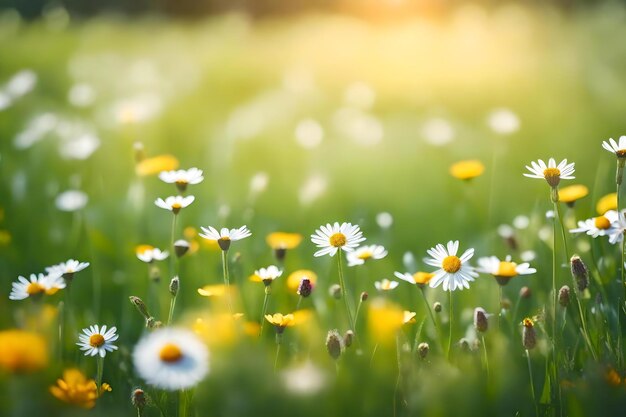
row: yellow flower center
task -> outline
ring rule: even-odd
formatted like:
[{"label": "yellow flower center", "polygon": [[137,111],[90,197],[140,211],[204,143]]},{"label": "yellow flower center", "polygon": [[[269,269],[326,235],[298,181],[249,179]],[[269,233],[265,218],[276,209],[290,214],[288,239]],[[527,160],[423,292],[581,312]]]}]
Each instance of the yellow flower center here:
[{"label": "yellow flower center", "polygon": [[183,357],[182,353],[180,349],[177,345],[170,343],[166,343],[161,349],[159,353],[160,359],[165,362],[171,363],[179,361]]},{"label": "yellow flower center", "polygon": [[607,229],[609,228],[611,224],[609,220],[604,216],[599,216],[594,219],[594,224],[596,228],[601,229]]},{"label": "yellow flower center", "polygon": [[431,280],[434,275],[433,273],[421,272],[416,272],[413,276],[414,280],[416,284],[426,284]]},{"label": "yellow flower center", "polygon": [[455,273],[460,270],[460,269],[462,265],[460,258],[456,256],[448,256],[443,260],[442,265],[442,267],[446,272],[451,273]]},{"label": "yellow flower center", "polygon": [[513,277],[517,275],[516,268],[517,264],[513,262],[508,262],[502,261],[499,265],[497,273],[495,275],[499,277]]},{"label": "yellow flower center", "polygon": [[530,328],[534,327],[534,323],[532,319],[528,318],[525,318],[523,321],[523,326],[529,328]]},{"label": "yellow flower center", "polygon": [[174,203],[172,204],[172,208],[173,210],[177,209],[181,209],[182,207],[183,206],[179,203]]},{"label": "yellow flower center", "polygon": [[183,179],[178,179],[180,180],[176,180],[175,183],[177,185],[187,185],[188,183],[188,181]]},{"label": "yellow flower center", "polygon": [[560,180],[560,176],[561,172],[558,168],[546,168],[543,173],[546,180],[551,187],[555,187],[559,184]]},{"label": "yellow flower center", "polygon": [[45,291],[44,287],[39,284],[40,283],[34,282],[30,282],[26,290],[27,294],[30,296],[39,294]]},{"label": "yellow flower center", "polygon": [[105,342],[105,341],[104,337],[100,334],[96,333],[96,334],[91,335],[89,339],[89,344],[93,347],[98,347],[102,346]]},{"label": "yellow flower center", "polygon": [[371,252],[367,251],[366,251],[356,256],[360,259],[365,261],[371,258],[372,258],[373,254]]},{"label": "yellow flower center", "polygon": [[336,233],[332,235],[331,235],[329,239],[330,244],[335,247],[340,247],[344,246],[347,242],[347,239],[345,235],[341,233]]},{"label": "yellow flower center", "polygon": [[626,156],[626,149],[620,149],[616,151],[616,156],[619,158],[625,158]]}]

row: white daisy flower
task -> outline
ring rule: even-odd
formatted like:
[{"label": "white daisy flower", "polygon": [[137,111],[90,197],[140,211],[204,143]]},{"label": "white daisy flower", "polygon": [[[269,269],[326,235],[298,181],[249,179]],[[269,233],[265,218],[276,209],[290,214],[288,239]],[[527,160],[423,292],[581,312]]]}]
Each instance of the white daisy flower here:
[{"label": "white daisy flower", "polygon": [[18,281],[12,283],[12,289],[8,299],[15,300],[22,300],[31,297],[37,297],[44,294],[51,295],[55,293],[60,289],[66,288],[66,284],[61,275],[55,273],[50,275],[39,274],[30,274],[30,281],[22,276],[18,276]]},{"label": "white daisy flower", "polygon": [[619,158],[626,158],[626,136],[621,136],[618,143],[614,139],[610,138],[608,142],[603,140],[602,147],[606,150],[615,154]]},{"label": "white daisy flower", "polygon": [[142,261],[146,263],[150,263],[156,261],[161,261],[166,259],[169,255],[169,251],[162,251],[157,248],[148,248],[143,251],[136,254],[137,258]]},{"label": "white daisy flower", "polygon": [[187,170],[181,170],[163,171],[159,174],[159,178],[166,183],[174,183],[181,192],[185,191],[188,185],[193,185],[201,183],[204,179],[203,175],[203,171],[194,167]]},{"label": "white daisy flower", "polygon": [[79,342],[76,343],[85,354],[85,356],[94,356],[98,355],[103,358],[104,358],[107,352],[111,352],[119,348],[111,343],[120,337],[116,334],[116,327],[111,327],[107,332],[107,326],[93,325],[82,330],[83,334],[79,334]]},{"label": "white daisy flower", "polygon": [[362,233],[358,225],[353,225],[350,223],[341,223],[336,222],[332,225],[330,224],[322,225],[311,237],[311,241],[316,244],[318,248],[323,248],[314,253],[315,257],[326,255],[334,256],[340,248],[346,252],[350,252],[354,251],[358,244],[366,239],[362,237]]},{"label": "white daisy flower", "polygon": [[531,162],[531,166],[525,166],[531,173],[524,173],[523,175],[530,178],[534,178],[545,179],[552,188],[557,187],[561,179],[574,179],[573,173],[575,172],[574,163],[568,164],[566,158],[557,165],[554,159],[550,158],[547,165],[543,160],[533,161]]},{"label": "white daisy flower", "polygon": [[371,259],[377,260],[386,257],[388,253],[386,249],[382,246],[378,245],[366,245],[358,248],[354,251],[347,254],[348,266],[354,266],[363,264],[367,261]]},{"label": "white daisy flower", "polygon": [[231,242],[243,239],[251,236],[251,232],[248,230],[246,225],[245,225],[237,229],[231,229],[223,228],[219,231],[215,228],[211,226],[207,228],[201,227],[202,232],[198,235],[210,241],[216,241],[222,250],[226,251],[229,249]]},{"label": "white daisy flower", "polygon": [[626,210],[621,210],[618,215],[616,222],[615,221],[607,234],[609,238],[609,243],[614,244],[621,242],[626,231]]},{"label": "white daisy flower", "polygon": [[474,248],[467,249],[460,257],[456,256],[459,245],[459,241],[449,241],[446,248],[440,243],[426,252],[432,257],[423,259],[427,265],[441,268],[434,272],[434,275],[429,282],[430,287],[434,288],[443,283],[443,287],[444,291],[453,291],[457,289],[469,288],[469,282],[473,281],[479,275],[468,263],[474,253]]},{"label": "white daisy flower", "polygon": [[59,263],[59,264],[44,268],[49,275],[59,275],[67,280],[73,278],[74,273],[81,271],[88,267],[91,264],[88,262],[82,262],[72,259],[67,260],[69,261]]},{"label": "white daisy flower", "polygon": [[178,214],[181,209],[188,206],[195,200],[195,196],[185,196],[187,197],[179,196],[170,196],[163,200],[162,198],[158,198],[155,202],[155,205],[159,207],[173,212],[174,214]]},{"label": "white daisy flower", "polygon": [[479,272],[490,274],[494,276],[500,285],[504,285],[508,283],[511,278],[520,275],[526,275],[536,273],[536,268],[531,268],[529,263],[518,264],[511,261],[511,257],[507,256],[503,262],[495,256],[490,257],[482,257],[477,260],[478,266],[476,269]]},{"label": "white daisy flower", "polygon": [[397,281],[391,281],[387,279],[384,279],[380,281],[375,281],[374,284],[375,288],[379,291],[387,291],[395,289],[399,284]]},{"label": "white daisy flower", "polygon": [[422,287],[426,284],[433,278],[434,274],[426,272],[419,271],[413,274],[407,272],[403,273],[397,271],[393,273],[396,277],[408,283],[417,285]]},{"label": "white daisy flower", "polygon": [[570,233],[584,233],[595,238],[599,236],[609,236],[618,232],[618,213],[614,210],[609,210],[603,215],[582,221],[578,221],[578,228],[570,229]]},{"label": "white daisy flower", "polygon": [[278,268],[276,265],[271,265],[266,268],[260,268],[259,270],[255,270],[254,276],[255,280],[263,282],[266,286],[270,285],[274,280],[282,275],[283,271]]},{"label": "white daisy flower", "polygon": [[165,328],[154,331],[140,340],[135,347],[133,354],[134,365],[139,375],[149,384],[159,388],[173,391],[190,388],[196,385],[205,377],[209,370],[208,361],[209,354],[207,348],[192,331],[172,328]]}]

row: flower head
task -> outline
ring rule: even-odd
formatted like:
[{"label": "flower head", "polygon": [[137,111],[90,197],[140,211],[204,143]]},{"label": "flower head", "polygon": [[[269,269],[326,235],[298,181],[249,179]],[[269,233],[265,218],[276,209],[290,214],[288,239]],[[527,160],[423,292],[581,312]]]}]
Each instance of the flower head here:
[{"label": "flower head", "polygon": [[617,193],[613,192],[615,193],[610,193],[600,198],[597,203],[596,206],[597,213],[601,215],[605,213],[610,210],[617,210]]},{"label": "flower head", "polygon": [[273,315],[269,314],[265,315],[265,319],[270,323],[274,325],[277,333],[282,333],[286,327],[290,327],[296,324],[294,314],[288,314],[284,315],[279,313],[277,313]]},{"label": "flower head", "polygon": [[418,285],[418,286],[422,287],[426,284],[433,278],[434,274],[426,272],[416,272],[415,274],[411,274],[407,272],[403,273],[397,271],[393,273],[397,278],[401,279],[409,283]]},{"label": "flower head", "polygon": [[293,291],[297,291],[303,279],[308,279],[312,287],[315,287],[318,278],[316,273],[312,271],[308,270],[296,270],[289,275],[287,279],[287,287]]},{"label": "flower head", "polygon": [[142,245],[142,247],[137,248],[136,253],[137,258],[143,262],[147,263],[151,263],[155,261],[159,261],[164,260],[169,256],[169,251],[161,251],[160,249],[152,247],[148,245]]},{"label": "flower head", "polygon": [[511,261],[511,257],[507,256],[503,261],[495,256],[490,257],[482,257],[478,259],[478,267],[476,271],[493,275],[498,283],[501,285],[506,285],[510,279],[519,275],[526,275],[536,273],[536,268],[531,268],[529,263],[518,264]]},{"label": "flower head", "polygon": [[0,331],[0,370],[3,370],[14,373],[34,372],[44,368],[48,362],[48,350],[45,339],[39,334],[22,330],[14,329]]},{"label": "flower head", "polygon": [[138,162],[135,168],[137,175],[142,176],[154,175],[163,171],[174,170],[178,168],[179,162],[176,157],[166,154],[149,158],[145,158]]},{"label": "flower head", "polygon": [[610,236],[618,232],[618,213],[612,209],[602,215],[581,221],[578,221],[578,228],[570,229],[570,233],[584,233],[595,238],[599,236]]},{"label": "flower head", "polygon": [[575,172],[574,163],[567,164],[567,159],[563,160],[557,165],[554,159],[550,158],[547,165],[543,160],[533,161],[531,162],[531,166],[525,166],[531,173],[524,173],[523,175],[530,178],[534,178],[545,179],[552,188],[557,187],[561,179],[574,179],[573,173]]},{"label": "flower head", "polygon": [[362,246],[353,251],[348,253],[347,256],[348,266],[352,266],[361,265],[365,264],[367,260],[376,260],[381,259],[387,256],[388,252],[383,246],[377,245],[365,245],[367,246]]},{"label": "flower head", "polygon": [[155,202],[155,205],[161,208],[171,211],[175,214],[178,214],[182,208],[185,208],[191,204],[195,200],[195,196],[188,196],[184,197],[182,196],[170,196],[163,200],[162,198],[158,198]]},{"label": "flower head", "polygon": [[237,229],[231,229],[223,228],[219,231],[210,225],[209,228],[201,227],[202,232],[198,235],[208,240],[217,242],[220,247],[223,251],[227,251],[230,247],[231,242],[243,239],[252,235],[250,232],[245,225]]},{"label": "flower head", "polygon": [[107,384],[103,383],[99,393],[94,379],[87,379],[85,375],[79,370],[74,368],[64,370],[62,378],[57,380],[56,385],[52,385],[49,389],[52,395],[63,402],[81,407],[86,409],[90,409],[94,407],[97,399],[103,392],[111,391],[111,387]]},{"label": "flower head", "polygon": [[271,265],[266,268],[261,268],[255,271],[254,275],[251,276],[251,281],[262,282],[267,286],[271,285],[274,280],[282,275],[283,271],[274,265]]},{"label": "flower head", "polygon": [[133,359],[135,367],[138,373],[148,384],[171,391],[190,388],[196,385],[205,377],[209,370],[208,361],[209,354],[206,346],[193,332],[183,329],[165,328],[156,330],[141,339],[134,348]]},{"label": "flower head", "polygon": [[396,281],[391,281],[387,279],[384,279],[380,281],[375,281],[374,284],[375,288],[380,291],[387,291],[395,289],[398,285],[399,283]]},{"label": "flower head", "polygon": [[61,275],[57,273],[48,275],[40,274],[37,275],[33,274],[30,275],[30,282],[25,277],[21,276],[18,277],[18,281],[12,283],[12,289],[8,299],[15,300],[22,300],[30,297],[37,298],[45,294],[48,295],[52,295],[60,289],[65,288],[66,284]]},{"label": "flower head", "polygon": [[567,204],[571,206],[578,200],[588,195],[589,189],[585,186],[580,184],[570,185],[571,186],[564,187],[558,191],[559,201]]},{"label": "flower head", "polygon": [[474,253],[474,248],[467,249],[460,257],[456,256],[459,245],[459,241],[449,241],[446,248],[440,243],[426,252],[431,256],[423,260],[427,264],[438,268],[429,282],[430,287],[434,288],[443,283],[443,287],[444,291],[453,291],[457,289],[469,288],[469,282],[473,281],[479,274],[467,263]]},{"label": "flower head", "polygon": [[294,233],[278,232],[274,232],[267,235],[266,240],[267,244],[274,250],[278,250],[281,249],[285,250],[292,249],[296,248],[301,242],[303,238],[302,234]]},{"label": "flower head", "polygon": [[449,171],[452,176],[458,179],[465,180],[470,180],[481,175],[484,171],[485,167],[484,167],[483,163],[477,160],[463,160],[465,161],[460,161],[452,165],[451,166]]},{"label": "flower head", "polygon": [[83,334],[79,334],[79,342],[77,344],[80,348],[80,350],[85,351],[85,356],[93,356],[98,355],[104,358],[107,352],[110,352],[119,348],[111,343],[120,337],[116,334],[116,327],[111,327],[107,332],[107,326],[92,325],[88,328],[83,329]]},{"label": "flower head", "polygon": [[314,253],[315,257],[326,255],[334,256],[340,248],[346,252],[352,252],[357,247],[359,243],[365,240],[358,225],[353,225],[350,223],[341,223],[336,222],[332,225],[330,224],[322,225],[311,237],[312,242],[316,244],[319,250]]},{"label": "flower head", "polygon": [[174,183],[177,187],[180,192],[186,191],[187,186],[201,183],[204,179],[203,175],[203,171],[194,167],[187,170],[179,170],[163,171],[159,173],[159,178],[166,183]]},{"label": "flower head", "polygon": [[610,138],[608,142],[603,140],[602,146],[604,149],[615,154],[620,159],[626,158],[626,136],[621,136],[618,143],[614,139]]},{"label": "flower head", "polygon": [[59,263],[59,264],[44,268],[49,275],[62,275],[65,280],[71,280],[76,272],[82,271],[91,264],[88,262],[82,262],[72,259],[67,260],[69,261]]}]

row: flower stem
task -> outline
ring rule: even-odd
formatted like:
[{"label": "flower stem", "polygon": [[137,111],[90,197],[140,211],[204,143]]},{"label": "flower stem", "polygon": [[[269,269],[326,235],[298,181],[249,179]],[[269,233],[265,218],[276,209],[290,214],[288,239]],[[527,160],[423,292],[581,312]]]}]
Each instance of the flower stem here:
[{"label": "flower stem", "polygon": [[437,340],[440,349],[443,351],[443,348],[441,338],[440,329],[438,324],[436,320],[431,307],[426,296],[423,285],[421,288],[420,286],[420,291],[428,312],[431,320],[433,323],[436,332]]},{"label": "flower stem", "polygon": [[276,373],[277,369],[277,365],[279,357],[280,349],[282,342],[282,334],[280,333],[276,333],[276,342],[277,346],[274,364],[274,373]]},{"label": "flower stem", "polygon": [[529,352],[526,348],[526,354],[529,372],[530,383],[531,391],[532,398],[535,409],[535,413],[537,417],[539,417],[539,411],[534,387],[533,376],[530,358],[529,353]]},{"label": "flower stem", "polygon": [[169,311],[167,324],[170,325],[172,320],[176,302],[176,295],[172,295],[170,303],[170,306]]},{"label": "flower stem", "polygon": [[301,297],[300,295],[297,303],[297,304],[295,308],[296,311],[299,310],[301,303],[303,299],[302,295]]},{"label": "flower stem", "polygon": [[100,356],[98,356],[97,361],[97,380],[96,378],[97,385],[97,389],[98,395],[99,395],[102,385],[103,370],[104,364],[104,357]]},{"label": "flower stem", "polygon": [[268,302],[271,291],[269,291],[269,287],[265,287],[265,292],[263,304],[262,308],[261,321],[261,325],[259,335],[260,338],[262,336],[264,327],[266,311],[267,311]]},{"label": "flower stem", "polygon": [[179,404],[178,417],[186,417],[187,415],[187,397],[185,391],[186,390],[180,390],[179,393]]},{"label": "flower stem", "polygon": [[231,296],[229,280],[228,261],[228,251],[224,250],[222,252],[222,257],[223,271],[224,281],[226,289],[226,295],[227,303],[230,314],[233,313],[231,300]]},{"label": "flower stem", "polygon": [[172,277],[176,275],[175,266],[175,249],[174,244],[175,238],[175,234],[177,218],[177,214],[173,214],[172,224],[171,229],[170,252],[170,274]]},{"label": "flower stem", "polygon": [[452,321],[453,309],[452,296],[452,292],[453,291],[449,290],[449,337],[447,351],[446,357],[448,361],[450,358],[451,349],[452,343]]},{"label": "flower stem", "polygon": [[487,347],[486,347],[484,335],[481,335],[483,348],[484,353],[484,357],[485,365],[487,376],[487,380],[489,380],[490,373],[489,366],[487,350]]},{"label": "flower stem", "polygon": [[343,250],[339,249],[337,254],[338,264],[339,277],[342,293],[342,297],[344,300],[346,310],[349,323],[349,328],[355,333],[354,323],[349,305],[347,290],[345,283],[345,280],[343,275],[342,260]]}]

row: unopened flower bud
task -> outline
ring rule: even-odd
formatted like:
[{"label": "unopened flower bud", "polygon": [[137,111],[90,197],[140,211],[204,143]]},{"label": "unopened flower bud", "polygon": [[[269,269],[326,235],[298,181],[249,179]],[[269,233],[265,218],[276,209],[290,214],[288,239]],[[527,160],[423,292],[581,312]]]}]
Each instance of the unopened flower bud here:
[{"label": "unopened flower bud", "polygon": [[342,295],[342,293],[340,285],[336,284],[334,284],[329,287],[329,293],[333,298],[337,299],[341,299]]},{"label": "unopened flower bud", "polygon": [[161,321],[157,320],[153,317],[149,317],[146,321],[146,327],[149,329],[157,329],[163,327],[163,325]]},{"label": "unopened flower bud", "polygon": [[283,262],[286,256],[287,250],[284,248],[277,248],[275,249],[274,250],[274,254],[276,259],[279,263]]},{"label": "unopened flower bud", "polygon": [[145,393],[142,389],[138,388],[137,388],[132,391],[131,396],[131,402],[134,407],[138,409],[139,413],[140,415],[147,403],[147,398]]},{"label": "unopened flower bud", "polygon": [[160,270],[158,266],[154,264],[151,264],[150,267],[149,271],[149,275],[150,279],[154,282],[159,282],[161,277],[161,275]]},{"label": "unopened flower bud", "polygon": [[525,349],[529,350],[533,349],[536,345],[536,333],[534,327],[534,322],[529,318],[525,318],[523,321],[523,326],[522,343]]},{"label": "unopened flower bud", "polygon": [[507,298],[503,298],[500,303],[501,308],[505,310],[510,310],[511,308],[511,300]]},{"label": "unopened flower bud", "polygon": [[134,154],[135,162],[138,163],[144,160],[146,157],[145,151],[143,143],[139,142],[135,142],[133,145]]},{"label": "unopened flower bud", "polygon": [[433,305],[433,310],[437,313],[438,313],[442,311],[442,306],[440,302],[435,302]]},{"label": "unopened flower bud", "polygon": [[429,344],[425,342],[423,342],[419,344],[417,350],[418,354],[421,359],[425,359],[429,352]]},{"label": "unopened flower bud", "polygon": [[178,276],[174,276],[170,282],[169,286],[169,290],[170,294],[174,297],[177,295],[180,285],[179,277]]},{"label": "unopened flower bud", "polygon": [[174,250],[177,257],[180,258],[186,254],[190,248],[190,243],[183,239],[180,239],[175,242],[174,243]]},{"label": "unopened flower bud", "polygon": [[345,347],[349,347],[352,345],[354,338],[354,333],[352,330],[348,330],[344,335],[344,343]]},{"label": "unopened flower bud", "polygon": [[474,311],[474,326],[477,332],[483,333],[487,331],[488,327],[488,320],[486,312],[483,308],[477,307]]},{"label": "unopened flower bud", "polygon": [[563,307],[567,307],[569,305],[570,299],[570,290],[569,286],[565,285],[560,288],[560,289],[558,293],[558,300],[559,304]]},{"label": "unopened flower bud", "polygon": [[588,287],[589,281],[588,277],[589,275],[587,267],[578,255],[573,255],[570,261],[571,265],[571,272],[577,287],[578,291],[582,292]]},{"label": "unopened flower bud", "polygon": [[150,317],[147,307],[143,301],[138,297],[134,296],[130,296],[129,298],[130,302],[134,305],[142,316],[146,319]]},{"label": "unopened flower bud", "polygon": [[304,298],[310,296],[313,288],[311,282],[311,280],[307,278],[303,278],[300,282],[300,283],[297,290],[297,294]]},{"label": "unopened flower bud", "polygon": [[368,298],[369,296],[367,292],[362,292],[360,296],[360,298],[361,302],[365,302]]},{"label": "unopened flower bud", "polygon": [[326,342],[325,344],[328,352],[331,357],[336,360],[339,358],[342,352],[343,348],[342,343],[343,345],[342,339],[340,335],[337,330],[330,330],[327,335]]},{"label": "unopened flower bud", "polygon": [[525,286],[520,289],[520,294],[519,294],[521,298],[527,299],[531,297],[532,293],[531,289],[527,286]]}]

